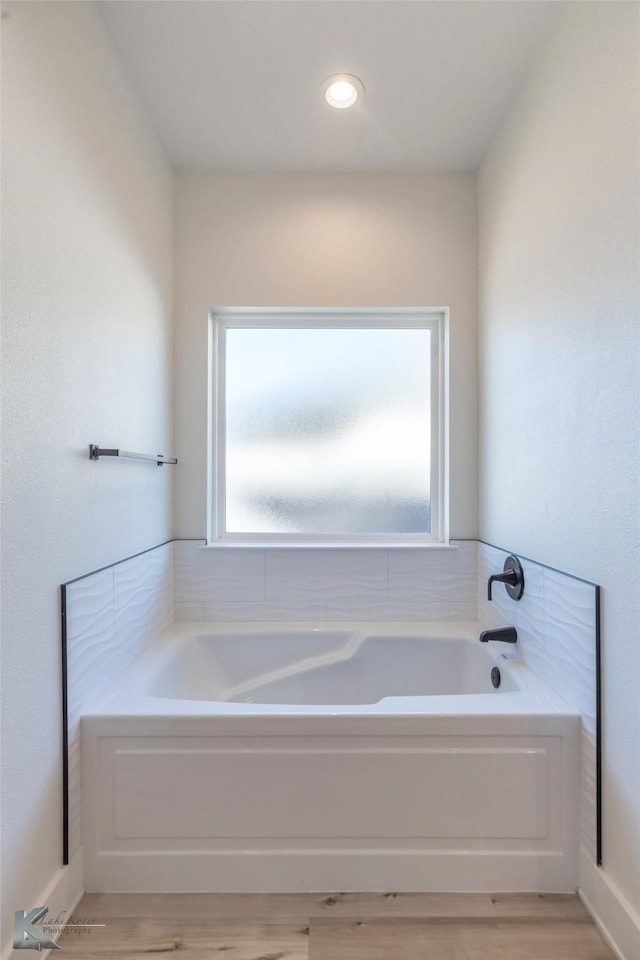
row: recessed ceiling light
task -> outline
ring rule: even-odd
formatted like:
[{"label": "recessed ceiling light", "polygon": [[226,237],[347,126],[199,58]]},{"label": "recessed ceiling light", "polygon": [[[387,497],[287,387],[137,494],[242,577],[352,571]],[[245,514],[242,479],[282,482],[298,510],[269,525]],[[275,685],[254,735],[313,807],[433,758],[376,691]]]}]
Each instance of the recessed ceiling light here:
[{"label": "recessed ceiling light", "polygon": [[364,99],[364,87],[362,83],[357,77],[347,74],[337,74],[326,78],[321,87],[321,92],[329,105],[337,109],[344,109],[353,105],[358,98]]}]

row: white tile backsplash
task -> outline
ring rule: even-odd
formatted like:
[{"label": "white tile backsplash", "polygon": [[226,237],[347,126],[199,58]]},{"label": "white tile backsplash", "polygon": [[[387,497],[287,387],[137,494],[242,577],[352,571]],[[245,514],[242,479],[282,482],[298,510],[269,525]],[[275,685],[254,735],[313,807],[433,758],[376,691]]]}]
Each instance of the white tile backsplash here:
[{"label": "white tile backsplash", "polygon": [[80,795],[78,736],[80,716],[172,620],[210,621],[479,620],[481,628],[512,625],[518,630],[520,652],[526,663],[583,716],[582,844],[595,857],[595,587],[524,559],[525,593],[518,603],[510,599],[502,584],[495,584],[492,603],[486,597],[488,575],[501,571],[508,552],[474,541],[453,541],[454,549],[203,549],[204,541],[176,541],[67,586],[67,616],[70,819],[71,853],[81,844],[79,821]]},{"label": "white tile backsplash", "polygon": [[68,731],[73,760],[69,773],[71,854],[81,842],[77,814],[80,803],[79,760],[77,756],[80,717],[173,619],[197,621],[253,621],[427,620],[476,619],[476,541],[457,541],[454,549],[354,549],[203,549],[205,541],[189,540],[168,544],[67,585]]},{"label": "white tile backsplash", "polygon": [[268,599],[294,599],[304,597],[319,600],[352,598],[361,601],[387,598],[387,551],[367,550],[324,549],[312,550],[282,549],[267,551],[266,566],[266,590]]},{"label": "white tile backsplash", "polygon": [[175,621],[201,621],[204,619],[203,610],[204,605],[203,602],[184,602],[176,601],[174,604],[174,615]]},{"label": "white tile backsplash", "polygon": [[597,814],[596,789],[596,705],[595,644],[596,622],[595,588],[591,584],[567,577],[557,571],[544,569],[545,606],[545,645],[547,657],[545,678],[582,716],[581,836],[581,844],[592,861],[596,860],[596,820]]},{"label": "white tile backsplash", "polygon": [[69,848],[71,857],[79,850],[82,845],[81,825],[82,821],[81,798],[80,739],[78,735],[69,745],[68,752],[69,812],[68,816],[69,834]]},{"label": "white tile backsplash", "polygon": [[205,621],[292,621],[325,620],[326,604],[322,601],[311,600],[247,601],[220,601],[204,604],[203,617]]},{"label": "white tile backsplash", "polygon": [[545,607],[548,616],[560,621],[579,625],[591,633],[595,628],[595,610],[593,600],[593,585],[578,579],[571,577],[552,569],[544,568]]},{"label": "white tile backsplash", "polygon": [[143,649],[173,621],[173,545],[167,544],[66,585],[67,687],[68,781],[69,801],[69,851],[71,858],[81,846],[80,812],[81,806],[80,783],[79,728],[81,716],[130,665]]},{"label": "white tile backsplash", "polygon": [[372,619],[393,620],[476,619],[476,541],[456,541],[453,549],[287,549],[203,548],[205,541],[175,541],[174,547],[175,616],[180,619],[279,620]]},{"label": "white tile backsplash", "polygon": [[478,544],[477,562],[478,580],[478,617],[484,629],[503,626],[515,626],[518,632],[520,652],[526,663],[533,668],[537,658],[544,655],[544,613],[543,596],[544,592],[543,567],[520,557],[523,569],[525,584],[524,594],[518,602],[510,598],[503,584],[494,582],[492,590],[492,601],[488,601],[487,586],[489,575],[502,572],[505,559],[509,556],[508,552],[482,544]]},{"label": "white tile backsplash", "polygon": [[190,602],[245,600],[265,600],[265,550],[238,548],[202,549],[204,541],[174,541],[174,567],[175,601],[179,603]]},{"label": "white tile backsplash", "polygon": [[508,552],[478,542],[478,616],[482,629],[510,625],[516,626],[521,655],[530,668],[582,716],[581,843],[593,861],[596,855],[596,734],[596,587],[592,584],[521,558],[525,581],[524,595],[520,601],[510,599],[503,585],[494,583],[492,603],[486,600],[487,581],[490,574],[501,572]]},{"label": "white tile backsplash", "polygon": [[330,600],[327,604],[327,620],[336,621],[346,620],[359,621],[422,621],[447,620],[449,613],[449,605],[445,602],[438,603],[386,600],[382,599],[362,600],[358,598],[347,597],[343,599]]},{"label": "white tile backsplash", "polygon": [[173,585],[171,544],[156,549],[113,567],[114,583],[114,631],[115,663],[120,674],[125,671],[150,642],[167,628],[173,619],[173,605],[172,601]]},{"label": "white tile backsplash", "polygon": [[114,647],[114,569],[109,568],[66,587],[67,673],[68,692],[67,727],[70,744],[77,738],[80,718],[85,709],[101,695],[117,675],[117,666]]},{"label": "white tile backsplash", "polygon": [[67,616],[70,850],[72,856],[80,845],[80,773],[78,749],[80,717],[173,619],[197,621],[258,621],[423,620],[476,619],[476,541],[456,542],[456,549],[397,549],[203,549],[205,541],[189,540],[167,544],[67,586]]},{"label": "white tile backsplash", "polygon": [[388,599],[398,601],[427,601],[476,602],[476,541],[457,541],[453,550],[389,550],[388,555]]},{"label": "white tile backsplash", "polygon": [[452,602],[448,604],[448,620],[454,620],[475,621],[477,618],[477,603],[474,601],[463,601],[461,602]]},{"label": "white tile backsplash", "polygon": [[592,862],[596,862],[597,852],[596,834],[597,826],[597,804],[596,753],[595,738],[583,727],[582,736],[581,761],[581,791],[580,828],[581,844]]}]

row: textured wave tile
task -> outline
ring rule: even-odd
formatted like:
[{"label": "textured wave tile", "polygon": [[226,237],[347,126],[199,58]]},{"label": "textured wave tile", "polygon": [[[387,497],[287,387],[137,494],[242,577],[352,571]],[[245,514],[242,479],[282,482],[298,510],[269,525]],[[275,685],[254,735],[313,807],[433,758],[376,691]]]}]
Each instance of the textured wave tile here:
[{"label": "textured wave tile", "polygon": [[548,653],[553,656],[557,679],[551,684],[569,703],[581,712],[587,729],[595,730],[595,691],[596,687],[595,654],[596,595],[594,586],[551,570],[544,570],[545,595],[544,599],[545,617],[545,643]]},{"label": "textured wave tile", "polygon": [[487,629],[511,624],[512,613],[509,606],[515,603],[507,597],[504,587],[501,591],[496,589],[492,595],[493,599],[490,603],[487,598],[487,585],[489,576],[503,570],[505,560],[509,554],[496,548],[478,542],[477,549],[477,580],[478,618],[483,628]]},{"label": "textured wave tile", "polygon": [[453,602],[448,604],[448,620],[462,621],[477,620],[477,604],[474,602]]},{"label": "textured wave tile", "polygon": [[520,653],[527,663],[533,655],[543,653],[544,649],[543,571],[540,566],[529,561],[522,560],[525,583],[524,597],[517,601],[510,597],[502,583],[493,583],[492,600],[488,602],[487,593],[488,576],[502,572],[507,554],[492,549],[479,565],[478,587],[479,595],[479,617],[484,625],[492,627],[509,625],[517,628]]},{"label": "textured wave tile", "polygon": [[265,551],[250,549],[200,549],[204,541],[175,541],[174,546],[174,598],[177,603],[196,602],[264,600],[265,596]]},{"label": "textured wave tile", "polygon": [[595,655],[593,664],[589,666],[584,664],[581,657],[573,657],[571,646],[572,636],[570,631],[563,632],[554,630],[555,648],[549,638],[547,642],[549,654],[552,659],[546,680],[570,705],[580,712],[585,728],[595,735],[596,692],[595,667]]},{"label": "textured wave tile", "polygon": [[536,652],[540,654],[544,651],[545,639],[544,595],[544,569],[538,564],[522,559],[522,564],[525,583],[525,589],[522,597],[518,602],[509,597],[503,585],[496,585],[498,591],[503,594],[501,599],[518,632],[519,641],[525,653],[525,660]]},{"label": "textured wave tile", "polygon": [[379,600],[387,598],[387,552],[382,550],[267,550],[266,555],[266,599],[271,600],[286,600],[306,597],[310,598],[332,600],[350,598],[356,601]]},{"label": "textured wave tile", "polygon": [[595,861],[596,851],[596,652],[596,591],[593,585],[574,579],[556,571],[544,569],[545,645],[549,659],[553,658],[553,668],[548,671],[547,682],[569,703],[581,713],[583,726],[582,742],[581,805],[581,843],[591,859]]},{"label": "textured wave tile", "polygon": [[81,799],[80,739],[77,735],[73,742],[69,744],[68,757],[68,787],[69,809],[69,853],[71,859],[82,845],[82,835],[81,824],[82,820]]},{"label": "textured wave tile", "polygon": [[503,569],[504,561],[510,555],[507,551],[482,543],[478,543],[477,548],[477,564],[478,570],[483,569],[483,575],[498,572]]},{"label": "textured wave tile", "polygon": [[448,619],[449,605],[444,602],[434,603],[387,600],[373,600],[364,601],[352,598],[346,598],[335,600],[330,600],[327,605],[327,620],[336,621],[348,620],[363,621],[435,621]]},{"label": "textured wave tile", "polygon": [[147,643],[171,623],[173,616],[173,589],[172,546],[168,544],[66,586],[67,588],[67,662],[69,762],[69,844],[71,857],[81,845],[81,806],[79,728],[81,716],[127,668]]},{"label": "textured wave tile", "polygon": [[157,637],[172,621],[173,611],[171,550],[164,546],[114,566],[114,645],[117,667],[120,674],[139,656],[149,642]]},{"label": "textured wave tile", "polygon": [[581,808],[581,842],[591,858],[595,859],[596,814],[595,731],[596,680],[595,667],[595,587],[573,577],[541,566],[530,561],[523,561],[525,577],[525,593],[523,599],[517,603],[509,599],[505,590],[497,585],[494,591],[495,600],[488,604],[486,598],[487,576],[501,570],[507,553],[478,543],[478,601],[479,617],[484,628],[513,623],[518,630],[522,654],[529,667],[569,704],[581,714],[583,727],[582,741]]},{"label": "textured wave tile", "polygon": [[388,579],[390,600],[427,601],[457,601],[476,602],[476,541],[451,541],[457,549],[447,550],[431,549],[389,550],[389,562]]},{"label": "textured wave tile", "polygon": [[592,860],[596,860],[597,799],[596,754],[595,738],[590,735],[588,731],[583,729],[581,759],[582,763],[581,780],[581,843]]},{"label": "textured wave tile", "polygon": [[114,577],[112,568],[92,575],[66,587],[67,655],[67,730],[69,743],[68,754],[69,772],[68,777],[69,799],[69,847],[71,856],[81,847],[81,801],[79,735],[80,718],[86,709],[104,692],[118,671],[114,655]]},{"label": "textured wave tile", "polygon": [[478,542],[477,547],[476,559],[478,578],[481,579],[483,586],[482,596],[486,598],[487,579],[490,574],[501,571],[503,568],[505,559],[510,555],[507,552],[486,544]]},{"label": "textured wave tile", "polygon": [[158,636],[174,622],[173,556],[172,543],[164,545],[149,553],[149,557],[154,566],[153,572],[149,573],[155,595],[153,611],[152,633],[154,638]]},{"label": "textured wave tile", "polygon": [[557,687],[550,682],[554,677],[554,669],[553,664],[544,650],[540,651],[537,647],[526,653],[523,658],[527,665],[527,667],[558,693]]},{"label": "textured wave tile", "polygon": [[177,539],[172,542],[172,546],[173,560],[174,564],[178,564],[190,558],[194,555],[197,548],[206,545],[206,540],[202,539]]},{"label": "textured wave tile", "polygon": [[67,629],[68,730],[71,741],[76,735],[80,716],[86,707],[99,697],[116,675],[117,667],[114,652],[114,582],[113,569],[108,569],[66,586]]},{"label": "textured wave tile", "polygon": [[489,568],[489,572],[493,572],[497,569],[502,569],[504,561],[509,554],[506,550],[481,542],[477,542],[477,562],[478,566],[483,565]]},{"label": "textured wave tile", "polygon": [[511,598],[502,584],[494,583],[492,593],[492,602],[487,599],[487,587],[489,576],[501,572],[509,553],[478,543],[478,617],[484,629],[509,625],[517,628],[520,654],[531,669],[538,668],[544,663],[544,639],[545,633],[544,610],[544,585],[543,568],[538,564],[521,558],[525,581],[524,597],[517,601]]},{"label": "textured wave tile", "polygon": [[204,618],[203,609],[204,605],[203,602],[176,602],[174,605],[174,618],[176,622],[193,621],[202,621]]},{"label": "textured wave tile", "polygon": [[203,620],[208,621],[324,621],[326,617],[326,605],[323,601],[291,600],[289,601],[221,601],[203,604]]},{"label": "textured wave tile", "polygon": [[566,575],[555,570],[545,569],[545,612],[548,620],[580,626],[585,630],[585,635],[595,633],[595,587],[591,584]]},{"label": "textured wave tile", "polygon": [[96,633],[96,625],[105,623],[113,604],[113,569],[109,568],[67,585],[66,589],[67,607],[66,625],[68,642],[74,641],[87,635]]}]

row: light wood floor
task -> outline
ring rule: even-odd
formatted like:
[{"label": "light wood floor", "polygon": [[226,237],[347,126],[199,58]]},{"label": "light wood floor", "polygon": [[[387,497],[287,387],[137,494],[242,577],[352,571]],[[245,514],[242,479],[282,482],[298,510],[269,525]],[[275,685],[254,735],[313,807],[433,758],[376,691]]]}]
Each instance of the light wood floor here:
[{"label": "light wood floor", "polygon": [[152,895],[86,894],[76,910],[72,922],[97,924],[89,932],[69,926],[58,943],[73,960],[139,960],[143,957],[179,953],[181,960],[306,960],[615,960],[578,898],[564,895],[414,894],[379,893],[375,894],[300,894],[278,895],[160,894]]}]

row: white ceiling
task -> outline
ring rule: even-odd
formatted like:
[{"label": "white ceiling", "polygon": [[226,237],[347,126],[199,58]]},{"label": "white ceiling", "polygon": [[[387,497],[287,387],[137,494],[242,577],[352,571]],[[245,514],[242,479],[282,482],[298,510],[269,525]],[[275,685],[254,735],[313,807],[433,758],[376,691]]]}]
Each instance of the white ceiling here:
[{"label": "white ceiling", "polygon": [[[376,170],[475,169],[560,6],[554,2],[453,0],[110,0],[97,4],[130,75],[174,165],[179,168],[259,170]],[[326,76],[340,72],[354,73],[365,83],[365,101],[348,110],[333,110],[320,99],[319,86]]]}]

